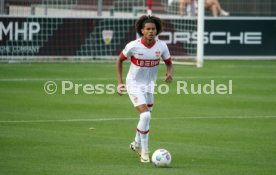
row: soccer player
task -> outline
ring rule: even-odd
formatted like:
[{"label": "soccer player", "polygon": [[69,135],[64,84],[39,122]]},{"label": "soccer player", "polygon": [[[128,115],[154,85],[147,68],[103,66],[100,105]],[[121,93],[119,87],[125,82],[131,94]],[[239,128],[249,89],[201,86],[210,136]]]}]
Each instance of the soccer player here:
[{"label": "soccer player", "polygon": [[[155,38],[163,29],[163,25],[161,19],[157,17],[144,15],[137,19],[135,24],[136,32],[142,37],[133,41],[129,42],[119,56],[116,63],[117,77],[118,84],[117,89],[119,95],[123,94],[125,87],[127,91],[131,101],[140,114],[140,116],[136,131],[136,135],[134,141],[130,144],[130,148],[140,156],[141,162],[146,163],[150,162],[148,145],[149,129],[149,125],[151,117],[151,113],[153,104],[153,96],[159,63],[161,58],[165,62],[167,69],[164,81],[168,83],[172,82],[173,65],[172,65],[170,53],[165,42]],[[123,62],[129,58],[131,59],[131,65],[126,78],[126,84],[125,86],[122,78]]]}]

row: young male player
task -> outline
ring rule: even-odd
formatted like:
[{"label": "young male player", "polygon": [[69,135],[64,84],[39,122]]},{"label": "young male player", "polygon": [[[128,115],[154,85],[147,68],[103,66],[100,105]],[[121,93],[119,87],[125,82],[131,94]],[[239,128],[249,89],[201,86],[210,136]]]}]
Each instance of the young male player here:
[{"label": "young male player", "polygon": [[[143,15],[135,23],[136,32],[142,37],[133,41],[129,42],[121,53],[116,63],[118,87],[117,88],[119,95],[122,95],[124,88],[126,87],[129,96],[134,106],[140,112],[140,118],[137,126],[135,140],[130,144],[130,148],[140,156],[141,162],[146,163],[150,162],[148,145],[149,127],[153,102],[154,85],[156,81],[158,68],[160,60],[162,58],[168,68],[165,77],[165,82],[170,83],[172,80],[173,67],[170,54],[166,43],[155,38],[162,31],[163,27],[161,19],[157,17]],[[126,78],[126,86],[125,86],[122,77],[123,61],[129,58],[131,59],[131,65]]]}]

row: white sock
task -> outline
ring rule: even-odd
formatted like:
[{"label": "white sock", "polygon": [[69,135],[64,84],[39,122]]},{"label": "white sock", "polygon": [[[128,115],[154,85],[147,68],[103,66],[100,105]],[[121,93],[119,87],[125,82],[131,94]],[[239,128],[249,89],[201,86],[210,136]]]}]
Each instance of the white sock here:
[{"label": "white sock", "polygon": [[151,117],[151,114],[148,110],[147,112],[144,112],[140,114],[140,119],[138,123],[137,130],[139,132],[141,144],[141,148],[143,152],[148,152],[148,143],[149,129],[149,125]]},{"label": "white sock", "polygon": [[140,134],[141,142],[141,148],[142,152],[147,153],[149,152],[148,145],[148,143],[149,133],[145,134]]},{"label": "white sock", "polygon": [[137,147],[141,147],[141,143],[140,134],[137,130],[136,132],[135,141]]}]

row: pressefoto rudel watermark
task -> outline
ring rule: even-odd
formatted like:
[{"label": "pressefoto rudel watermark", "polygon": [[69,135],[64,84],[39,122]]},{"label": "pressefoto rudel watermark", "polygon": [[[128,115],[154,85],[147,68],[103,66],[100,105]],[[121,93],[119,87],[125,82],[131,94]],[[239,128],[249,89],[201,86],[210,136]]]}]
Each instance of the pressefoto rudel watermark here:
[{"label": "pressefoto rudel watermark", "polygon": [[[214,80],[210,80],[210,82],[204,83],[192,83],[185,81],[176,81],[176,86],[171,86],[167,84],[159,84],[151,83],[149,86],[137,85],[126,86],[122,94],[127,94],[127,91],[136,93],[137,89],[141,89],[145,92],[148,92],[156,94],[164,94],[175,93],[178,95],[229,95],[233,94],[233,81],[229,79],[227,83],[218,83]],[[44,89],[45,93],[50,94],[54,94],[59,93],[65,95],[69,93],[77,95],[78,94],[96,95],[105,94],[111,95],[117,93],[117,84],[99,84],[85,83],[87,84],[79,83],[75,83],[72,81],[65,80],[58,82],[52,81],[48,81],[44,83]]]},{"label": "pressefoto rudel watermark", "polygon": [[216,85],[215,80],[211,80],[210,83],[199,84],[187,83],[187,81],[177,81],[177,94],[184,94],[201,95],[199,94],[211,95],[220,94],[218,95],[229,94],[229,95],[233,94],[233,81],[229,79],[227,84],[221,84],[223,83],[217,84]]}]

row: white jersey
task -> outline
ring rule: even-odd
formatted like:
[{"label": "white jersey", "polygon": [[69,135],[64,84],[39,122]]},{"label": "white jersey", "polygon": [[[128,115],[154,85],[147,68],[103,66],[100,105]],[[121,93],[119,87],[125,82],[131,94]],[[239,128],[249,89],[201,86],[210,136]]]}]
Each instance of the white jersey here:
[{"label": "white jersey", "polygon": [[126,58],[124,59],[131,58],[131,63],[129,71],[127,75],[126,82],[127,85],[131,84],[140,85],[144,85],[146,86],[156,82],[157,75],[160,59],[164,59],[164,62],[168,62],[171,61],[171,57],[167,46],[165,42],[160,40],[156,39],[154,44],[148,48],[145,44],[143,38],[139,38],[139,39],[132,41],[126,45],[125,49],[121,52],[121,57]]}]

